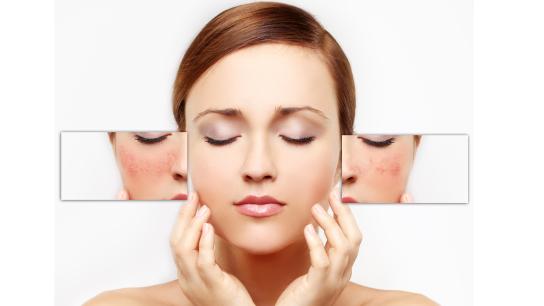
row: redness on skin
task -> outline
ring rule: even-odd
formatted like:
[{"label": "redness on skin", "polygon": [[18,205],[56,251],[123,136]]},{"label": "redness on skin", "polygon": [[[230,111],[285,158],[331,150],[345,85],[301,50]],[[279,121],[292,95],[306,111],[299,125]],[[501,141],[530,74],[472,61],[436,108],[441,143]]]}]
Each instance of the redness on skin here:
[{"label": "redness on skin", "polygon": [[400,174],[401,166],[399,162],[394,159],[385,159],[381,161],[374,167],[375,171],[381,175],[385,175],[384,174],[392,176],[397,176]]},{"label": "redness on skin", "polygon": [[137,177],[141,175],[148,175],[159,176],[165,173],[169,173],[173,166],[177,158],[177,154],[170,152],[162,156],[153,156],[145,157],[137,155],[131,152],[123,146],[118,147],[120,161],[124,169],[126,169],[128,175],[132,177]]}]

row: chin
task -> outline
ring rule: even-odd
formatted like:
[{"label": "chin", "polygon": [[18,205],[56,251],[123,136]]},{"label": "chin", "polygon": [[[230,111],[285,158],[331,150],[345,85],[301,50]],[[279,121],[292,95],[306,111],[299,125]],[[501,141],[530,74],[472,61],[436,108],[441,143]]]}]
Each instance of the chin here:
[{"label": "chin", "polygon": [[[292,231],[293,225],[289,226],[278,222],[260,222],[241,224],[233,228],[227,229],[222,235],[224,239],[238,248],[243,250],[251,254],[260,255],[272,254],[273,253],[278,252],[290,245],[295,239],[295,237],[290,237],[294,234],[285,230],[289,227]],[[300,233],[302,234],[302,226]]]}]

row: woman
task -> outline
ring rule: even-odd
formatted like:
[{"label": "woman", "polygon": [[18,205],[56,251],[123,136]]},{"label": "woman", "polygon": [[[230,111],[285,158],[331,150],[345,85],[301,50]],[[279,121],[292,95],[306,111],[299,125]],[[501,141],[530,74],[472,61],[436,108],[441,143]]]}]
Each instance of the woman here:
[{"label": "woman", "polygon": [[342,203],[406,203],[413,202],[412,196],[405,190],[414,161],[415,153],[420,141],[420,135],[342,135]]},{"label": "woman", "polygon": [[[179,277],[171,282],[144,288],[131,288],[107,292],[90,301],[87,305],[435,305],[425,297],[407,292],[384,291],[361,286],[350,282],[351,268],[359,249],[361,234],[348,206],[342,204],[334,187],[340,177],[340,150],[341,134],[351,134],[355,110],[354,84],[348,60],[337,43],[308,13],[295,7],[277,3],[251,3],[224,11],[209,22],[191,44],[181,63],[174,89],[174,113],[180,129],[188,131],[189,168],[194,191],[180,211],[170,242]],[[316,233],[316,227],[324,228],[328,243],[324,246]],[[329,205],[333,209],[334,217],[325,212]]]},{"label": "woman", "polygon": [[121,175],[124,186],[117,196],[117,200],[187,200],[187,157],[186,150],[187,134],[182,132],[110,132],[109,137]]}]

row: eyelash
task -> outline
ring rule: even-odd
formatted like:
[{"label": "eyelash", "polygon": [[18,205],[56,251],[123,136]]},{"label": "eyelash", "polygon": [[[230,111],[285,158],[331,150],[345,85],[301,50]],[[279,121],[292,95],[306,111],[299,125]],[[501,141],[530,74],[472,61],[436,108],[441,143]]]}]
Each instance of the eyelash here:
[{"label": "eyelash", "polygon": [[394,143],[395,138],[391,138],[384,141],[374,141],[361,137],[359,137],[364,143],[369,145],[375,147],[381,148],[386,147]]},{"label": "eyelash", "polygon": [[297,145],[301,145],[308,144],[314,140],[315,138],[315,136],[310,136],[297,139],[290,138],[282,135],[279,136],[287,142],[290,143]]},{"label": "eyelash", "polygon": [[[285,141],[292,144],[299,145],[303,145],[307,144],[311,142],[315,139],[315,136],[311,136],[297,139],[290,138],[282,135],[279,136]],[[205,136],[204,138],[206,142],[216,146],[220,146],[229,144],[235,141],[236,139],[237,138],[242,136],[237,136],[229,139],[223,140],[218,140]]]},{"label": "eyelash", "polygon": [[172,134],[167,134],[154,138],[146,138],[144,137],[139,135],[135,135],[136,140],[141,143],[146,145],[155,144],[161,142],[171,135]]},{"label": "eyelash", "polygon": [[211,145],[220,146],[229,144],[235,141],[236,139],[237,138],[242,136],[238,136],[223,140],[219,140],[211,138],[207,136],[204,137],[204,138],[206,142],[210,143]]}]

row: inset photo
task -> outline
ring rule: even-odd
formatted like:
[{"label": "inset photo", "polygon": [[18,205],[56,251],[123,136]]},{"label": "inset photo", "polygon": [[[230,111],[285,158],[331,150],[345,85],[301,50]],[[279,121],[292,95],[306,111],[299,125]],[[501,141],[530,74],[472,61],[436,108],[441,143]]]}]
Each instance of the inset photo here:
[{"label": "inset photo", "polygon": [[355,203],[468,203],[469,199],[469,140],[468,135],[462,134],[387,135],[371,134],[356,134],[352,135],[342,135],[342,203]]},{"label": "inset photo", "polygon": [[142,132],[72,131],[70,132],[61,132],[61,151],[60,164],[61,169],[60,186],[60,200],[187,200],[187,133],[164,131]]}]

